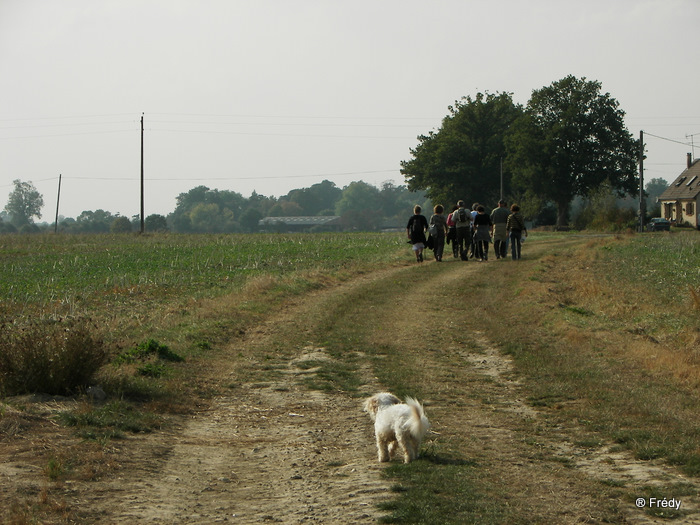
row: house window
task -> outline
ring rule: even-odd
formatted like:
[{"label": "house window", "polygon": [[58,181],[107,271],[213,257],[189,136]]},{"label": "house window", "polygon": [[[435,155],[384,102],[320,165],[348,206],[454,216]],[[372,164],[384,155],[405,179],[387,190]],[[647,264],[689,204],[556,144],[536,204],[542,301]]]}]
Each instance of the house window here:
[{"label": "house window", "polygon": [[690,215],[690,216],[694,215],[694,203],[692,202],[688,202],[686,205],[686,215]]}]

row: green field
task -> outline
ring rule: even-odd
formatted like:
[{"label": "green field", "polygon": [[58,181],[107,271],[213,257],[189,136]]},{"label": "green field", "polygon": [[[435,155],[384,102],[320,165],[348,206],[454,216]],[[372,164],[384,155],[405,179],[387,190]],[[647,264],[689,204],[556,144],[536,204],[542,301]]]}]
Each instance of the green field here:
[{"label": "green field", "polygon": [[[91,328],[104,340],[110,360],[98,376],[108,395],[107,405],[63,413],[60,422],[101,448],[131,432],[155,432],[178,414],[191,412],[194,399],[201,403],[227,386],[207,383],[207,367],[222,358],[231,369],[227,377],[234,396],[241,384],[269,386],[306,345],[324,348],[328,358],[308,361],[302,367],[318,371],[301,379],[301,387],[355,398],[366,393],[367,371],[387,390],[431,400],[429,413],[442,433],[424,446],[424,459],[407,466],[395,463],[383,472],[394,484],[392,500],[384,504],[385,521],[399,523],[549,523],[558,515],[545,504],[556,491],[536,492],[540,477],[588,502],[591,521],[625,523],[636,497],[681,497],[691,507],[700,474],[700,358],[700,244],[697,232],[622,236],[606,236],[533,232],[524,247],[524,261],[416,263],[402,234],[158,236],[0,237],[2,321],[6,330],[18,329],[28,320],[89,319]],[[582,476],[577,458],[623,454],[642,465],[652,461],[671,466],[686,477],[684,483],[662,478],[646,484],[611,475],[598,480]],[[252,342],[231,353],[228,344],[252,332],[269,317],[308,302],[308,317],[264,339],[267,346],[261,353]],[[492,427],[516,436],[482,448],[465,422],[467,406],[492,418]],[[463,354],[486,355],[494,349],[513,363],[504,380],[479,374],[464,362]],[[520,403],[538,412],[537,419],[518,419],[506,407]],[[156,346],[177,359],[166,361],[139,349]],[[685,517],[688,511],[672,514],[648,509],[648,514],[665,518]],[[517,380],[518,400],[509,398],[504,385]],[[417,324],[404,316],[404,310],[421,311]],[[517,459],[515,467],[501,461],[504,453]],[[43,506],[31,518],[52,514]]]},{"label": "green field", "polygon": [[186,235],[138,236],[124,235],[62,236],[58,235],[28,236],[7,235],[0,238],[0,298],[8,311],[19,305],[49,309],[58,301],[75,302],[77,307],[88,310],[99,301],[98,296],[144,293],[155,296],[171,293],[201,297],[213,296],[234,290],[252,277],[260,275],[289,276],[311,271],[321,271],[337,275],[362,265],[368,270],[379,265],[396,261],[402,240],[399,235],[366,234],[318,235]]}]

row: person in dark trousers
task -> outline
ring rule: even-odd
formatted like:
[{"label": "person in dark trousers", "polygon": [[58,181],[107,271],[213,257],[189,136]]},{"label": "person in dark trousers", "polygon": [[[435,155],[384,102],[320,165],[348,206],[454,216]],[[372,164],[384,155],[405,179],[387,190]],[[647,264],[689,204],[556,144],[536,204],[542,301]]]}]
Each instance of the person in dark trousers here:
[{"label": "person in dark trousers", "polygon": [[435,226],[436,232],[434,239],[434,246],[433,248],[436,261],[440,262],[442,259],[444,248],[447,231],[446,219],[444,215],[444,207],[439,204],[434,207],[434,213],[431,217],[429,223],[431,227]]},{"label": "person in dark trousers", "polygon": [[448,228],[447,239],[447,243],[452,245],[452,249],[454,258],[460,257],[459,256],[458,246],[456,242],[456,228],[455,223],[453,217],[454,212],[459,208],[456,204],[452,209],[452,212],[448,215],[446,223]]},{"label": "person in dark trousers", "polygon": [[506,227],[508,232],[511,245],[512,260],[519,260],[521,257],[521,235],[527,237],[527,231],[525,225],[524,219],[517,204],[513,204],[511,207],[511,212],[508,218]]},{"label": "person in dark trousers", "polygon": [[491,238],[493,227],[490,215],[486,214],[485,209],[481,204],[477,208],[477,213],[474,219],[474,242],[475,256],[478,261],[487,261],[488,257],[489,245]]},{"label": "person in dark trousers", "polygon": [[476,253],[476,243],[474,239],[475,231],[474,220],[478,212],[477,210],[480,204],[478,203],[473,203],[470,214],[471,218],[471,244],[469,248],[469,258],[474,258]]},{"label": "person in dark trousers", "polygon": [[493,233],[494,249],[497,259],[505,258],[507,253],[507,240],[508,238],[506,224],[507,226],[507,220],[510,213],[507,207],[506,201],[500,200],[497,208],[494,208],[491,213],[491,218],[493,225]]},{"label": "person in dark trousers", "polygon": [[454,211],[452,215],[456,230],[456,238],[454,242],[457,246],[460,257],[464,260],[468,260],[468,251],[472,243],[471,228],[471,216],[470,211],[465,208],[464,201],[461,200],[457,203],[458,209]]},{"label": "person in dark trousers", "polygon": [[425,232],[428,227],[428,220],[421,214],[422,208],[418,205],[414,205],[414,215],[411,216],[407,224],[407,235],[410,243],[413,245],[412,248],[416,256],[417,262],[423,262],[423,252],[426,242]]}]

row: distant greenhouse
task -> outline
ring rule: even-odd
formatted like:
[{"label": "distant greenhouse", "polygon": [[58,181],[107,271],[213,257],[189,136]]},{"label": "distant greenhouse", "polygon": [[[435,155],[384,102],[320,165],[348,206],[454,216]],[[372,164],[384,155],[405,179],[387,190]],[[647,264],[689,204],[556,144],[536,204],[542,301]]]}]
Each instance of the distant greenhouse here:
[{"label": "distant greenhouse", "polygon": [[298,216],[296,217],[265,217],[258,222],[261,229],[272,231],[296,231],[300,232],[311,231],[338,231],[341,229],[340,216]]}]

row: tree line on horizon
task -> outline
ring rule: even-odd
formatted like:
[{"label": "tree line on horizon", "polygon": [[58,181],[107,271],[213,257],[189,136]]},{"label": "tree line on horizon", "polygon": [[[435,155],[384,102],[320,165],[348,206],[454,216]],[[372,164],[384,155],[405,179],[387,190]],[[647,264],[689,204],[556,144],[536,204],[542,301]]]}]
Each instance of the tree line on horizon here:
[{"label": "tree line on horizon", "polygon": [[[418,137],[418,146],[409,150],[410,158],[399,163],[407,185],[383,184],[381,189],[359,180],[341,189],[327,179],[308,188],[297,189],[280,198],[266,197],[254,192],[248,199],[237,192],[199,186],[177,197],[175,210],[167,216],[146,217],[146,230],[191,233],[256,232],[263,217],[318,216],[339,216],[342,229],[372,231],[404,225],[414,204],[421,204],[428,215],[433,203],[441,203],[448,212],[457,200],[494,207],[499,199],[519,203],[526,217],[535,224],[559,227],[625,229],[633,228],[638,221],[637,206],[639,183],[637,167],[643,147],[624,126],[624,112],[610,94],[601,92],[601,83],[570,75],[532,93],[527,105],[514,104],[511,93],[478,93],[475,98],[465,97],[451,105],[439,128]],[[98,210],[84,212],[75,219],[62,219],[57,227],[61,232],[132,231],[134,220]],[[32,228],[37,209],[17,207],[17,203],[32,204],[31,189],[15,180],[16,188],[5,209],[5,219],[0,214],[0,232],[20,228]],[[655,199],[668,185],[663,179],[652,179],[645,187],[647,195],[647,217],[655,212]],[[15,198],[23,189],[28,196]]]},{"label": "tree line on horizon", "polygon": [[[261,230],[260,220],[267,217],[338,216],[342,230],[375,231],[404,224],[410,215],[415,204],[430,206],[423,191],[409,191],[407,186],[385,182],[379,188],[363,181],[353,182],[341,189],[332,182],[325,180],[309,187],[296,189],[281,197],[269,197],[253,192],[249,198],[235,191],[214,189],[201,185],[177,196],[175,209],[166,216],[155,214],[145,217],[145,230],[149,232],[200,233],[253,233]],[[0,233],[28,233],[56,229],[54,223],[35,224],[33,217],[40,217],[43,198],[30,183],[17,181],[4,212],[0,213]],[[76,218],[59,217],[58,231],[64,233],[126,233],[140,230],[140,216],[126,217],[103,210],[84,211]],[[284,227],[276,225],[278,231]]]},{"label": "tree line on horizon", "polygon": [[[145,232],[202,233],[251,233],[260,231],[259,220],[265,217],[320,216],[339,216],[341,230],[376,231],[387,228],[399,228],[404,226],[415,204],[420,204],[429,216],[433,204],[424,192],[411,192],[406,186],[387,183],[378,188],[362,181],[352,183],[342,190],[327,180],[307,188],[296,189],[278,198],[253,193],[249,199],[236,192],[199,186],[177,197],[175,210],[166,216],[155,214],[145,217]],[[591,227],[609,229],[611,221],[636,222],[636,198],[618,198],[605,185],[598,193],[586,199],[577,196],[572,202],[572,227],[576,229]],[[83,211],[77,218],[59,217],[58,233],[126,233],[140,231],[140,216],[126,217],[103,210]],[[17,191],[27,194],[19,201],[25,205],[32,200],[33,206],[19,214],[12,214],[12,205],[18,200],[11,197],[4,211],[0,212],[0,233],[32,233],[55,230],[55,224],[33,222],[26,212],[40,214],[43,199],[30,183],[15,182]],[[655,199],[668,187],[664,179],[652,179],[646,186],[648,209],[652,217],[661,211]],[[533,224],[541,226],[554,226],[556,222],[556,208],[550,203],[528,218]],[[275,225],[275,231],[284,231],[283,225]],[[488,207],[496,204],[482,201]],[[21,221],[12,221],[17,216],[21,217]],[[316,227],[316,231],[322,231],[324,227]]]}]

